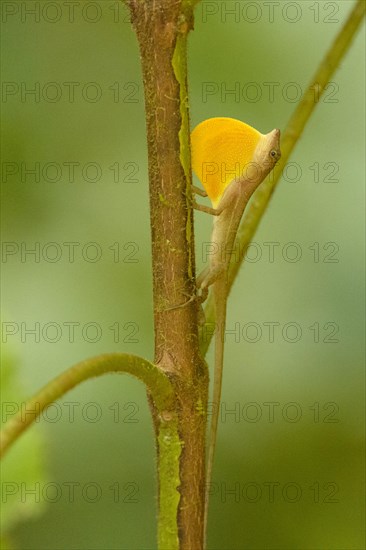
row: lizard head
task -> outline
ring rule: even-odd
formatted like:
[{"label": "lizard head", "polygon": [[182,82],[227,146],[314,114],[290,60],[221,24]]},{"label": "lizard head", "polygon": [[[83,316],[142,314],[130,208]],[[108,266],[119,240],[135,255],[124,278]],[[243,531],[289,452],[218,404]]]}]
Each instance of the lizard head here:
[{"label": "lizard head", "polygon": [[261,174],[261,181],[270,172],[281,157],[280,142],[280,129],[275,129],[266,135],[262,135],[253,156],[253,163],[258,167]]}]

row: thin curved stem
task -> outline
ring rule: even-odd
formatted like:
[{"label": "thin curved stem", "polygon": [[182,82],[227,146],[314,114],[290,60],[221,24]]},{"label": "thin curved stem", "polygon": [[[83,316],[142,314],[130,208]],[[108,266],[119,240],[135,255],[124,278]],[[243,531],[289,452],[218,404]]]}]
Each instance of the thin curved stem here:
[{"label": "thin curved stem", "polygon": [[[239,251],[238,261],[232,263],[229,274],[228,283],[230,290],[236,278],[244,259],[247,248],[254,235],[267,208],[271,197],[280,179],[284,167],[294,149],[331,78],[350,47],[353,39],[363,20],[366,5],[365,0],[358,0],[341,30],[335,39],[331,47],[321,63],[303,97],[290,119],[284,132],[281,142],[282,155],[281,160],[276,166],[270,177],[265,180],[255,193],[248,207],[238,232],[235,250]],[[206,327],[215,323],[215,314],[212,293],[207,302],[205,309]],[[205,355],[213,335],[213,331],[208,331],[203,328],[200,335],[200,345],[202,354]]]},{"label": "thin curved stem", "polygon": [[130,374],[142,381],[150,391],[158,411],[163,413],[163,416],[170,418],[174,415],[175,394],[169,379],[162,370],[143,358],[133,355],[122,353],[112,353],[94,357],[83,361],[68,369],[44,386],[40,391],[27,401],[26,406],[27,411],[35,411],[24,415],[21,411],[7,422],[0,433],[1,442],[0,449],[0,458],[26,429],[33,423],[48,406],[82,382],[94,377],[113,372]]}]

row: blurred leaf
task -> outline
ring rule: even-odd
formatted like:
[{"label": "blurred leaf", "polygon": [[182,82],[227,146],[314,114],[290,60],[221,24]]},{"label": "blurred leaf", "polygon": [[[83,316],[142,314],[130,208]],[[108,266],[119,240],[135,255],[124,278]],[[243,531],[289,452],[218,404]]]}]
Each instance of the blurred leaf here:
[{"label": "blurred leaf", "polygon": [[[44,511],[44,500],[40,497],[45,481],[44,438],[37,428],[33,428],[22,437],[2,460],[1,472],[2,512],[0,518],[0,527],[3,534],[8,532],[14,524],[25,519],[39,516]],[[22,401],[24,394],[14,359],[3,346],[1,376],[1,405],[2,411],[1,420],[2,424],[14,414],[20,407],[24,406],[24,400]],[[1,540],[1,549],[14,548],[6,537]],[[36,489],[36,493],[31,492]]]}]

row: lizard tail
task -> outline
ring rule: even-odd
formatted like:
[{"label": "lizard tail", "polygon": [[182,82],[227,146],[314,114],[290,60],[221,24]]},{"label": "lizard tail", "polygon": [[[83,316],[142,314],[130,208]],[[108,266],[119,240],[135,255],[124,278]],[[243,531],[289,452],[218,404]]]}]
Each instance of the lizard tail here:
[{"label": "lizard tail", "polygon": [[205,500],[204,521],[204,527],[205,539],[204,548],[206,548],[207,529],[209,501],[212,474],[216,444],[218,424],[220,409],[224,352],[224,344],[226,320],[226,279],[222,277],[214,283],[213,288],[215,303],[216,324],[215,343],[214,375],[213,382],[212,414],[208,442],[209,440],[206,476]]}]

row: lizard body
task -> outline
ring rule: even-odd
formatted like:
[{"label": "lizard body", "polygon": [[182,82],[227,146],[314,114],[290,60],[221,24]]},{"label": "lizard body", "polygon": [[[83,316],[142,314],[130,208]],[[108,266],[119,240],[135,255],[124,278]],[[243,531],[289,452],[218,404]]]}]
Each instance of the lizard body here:
[{"label": "lizard body", "polygon": [[[209,436],[205,513],[205,526],[207,523],[208,499],[215,449],[221,396],[226,316],[226,308],[228,289],[227,280],[232,252],[235,242],[237,231],[245,208],[252,194],[272,169],[280,157],[280,130],[275,130],[265,135],[238,120],[227,118],[214,118],[203,122],[196,127],[192,133],[192,166],[212,202],[213,209],[195,204],[196,208],[215,215],[211,237],[212,251],[209,265],[197,279],[197,286],[201,291],[203,300],[207,297],[208,287],[213,285],[216,321],[215,342],[215,359],[213,389],[213,408]],[[235,178],[231,177],[235,170]]]}]

